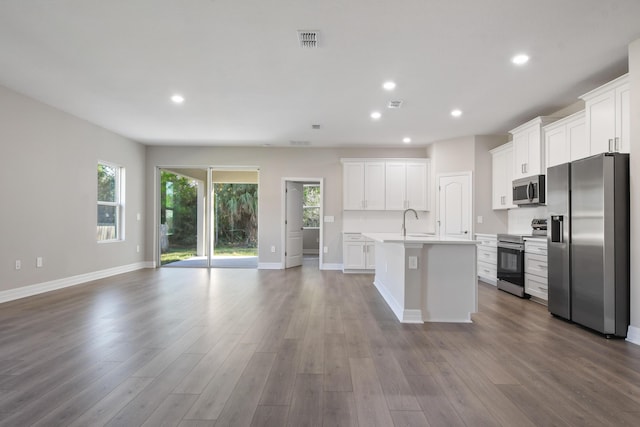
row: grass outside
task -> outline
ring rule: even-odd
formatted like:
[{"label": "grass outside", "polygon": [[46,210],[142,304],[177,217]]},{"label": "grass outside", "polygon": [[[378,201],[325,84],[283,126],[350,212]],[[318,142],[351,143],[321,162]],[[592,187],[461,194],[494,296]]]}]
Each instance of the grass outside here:
[{"label": "grass outside", "polygon": [[[161,265],[163,265],[191,258],[197,256],[196,251],[192,249],[180,248],[171,248],[161,254]],[[238,247],[226,246],[219,246],[214,249],[214,254],[221,256],[258,256],[257,248]]]}]

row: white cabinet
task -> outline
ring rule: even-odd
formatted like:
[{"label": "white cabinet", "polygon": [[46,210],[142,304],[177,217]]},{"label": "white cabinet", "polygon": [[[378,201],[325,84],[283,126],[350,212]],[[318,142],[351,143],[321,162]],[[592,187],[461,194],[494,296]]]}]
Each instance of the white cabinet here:
[{"label": "white cabinet", "polygon": [[628,153],[630,148],[630,85],[628,74],[626,74],[580,97],[585,101],[586,121],[586,131],[587,141],[592,155],[604,152],[623,152]]},{"label": "white cabinet", "polygon": [[513,208],[516,207],[512,201],[512,186],[513,164],[513,146],[511,142],[490,150],[492,157],[492,206],[494,210]]},{"label": "white cabinet", "polygon": [[428,198],[428,193],[429,163],[427,159],[422,160],[408,161],[386,161],[385,166],[385,210],[403,210],[408,208],[412,208],[416,210],[425,211],[429,209]]},{"label": "white cabinet", "polygon": [[547,242],[543,239],[533,239],[529,240],[525,240],[525,292],[533,297],[535,301],[544,302],[548,301],[548,283]]},{"label": "white cabinet", "polygon": [[478,278],[484,282],[489,283],[495,286],[497,283],[497,236],[494,234],[476,234],[476,238],[479,242],[477,249],[477,270]]},{"label": "white cabinet", "polygon": [[590,152],[586,137],[585,111],[581,111],[559,120],[548,125],[544,126],[546,167],[550,167],[590,156]]},{"label": "white cabinet", "polygon": [[385,182],[385,161],[361,161],[357,162],[343,162],[343,210],[384,210],[385,198],[384,194]]},{"label": "white cabinet", "polygon": [[343,238],[343,272],[362,272],[366,270],[375,270],[375,242],[363,236],[359,233],[344,233]]},{"label": "white cabinet", "polygon": [[544,133],[543,126],[558,119],[554,117],[546,117],[540,116],[510,131],[512,136],[514,159],[513,179],[517,179],[534,175],[542,174],[546,172],[544,150]]}]

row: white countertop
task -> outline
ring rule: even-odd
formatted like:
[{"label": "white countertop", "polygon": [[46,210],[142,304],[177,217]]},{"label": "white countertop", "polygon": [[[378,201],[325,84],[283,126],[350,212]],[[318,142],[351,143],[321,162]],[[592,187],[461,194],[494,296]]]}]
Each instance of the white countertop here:
[{"label": "white countertop", "polygon": [[432,234],[424,233],[415,233],[407,232],[406,238],[400,233],[371,233],[363,232],[362,235],[378,242],[385,243],[394,243],[437,244],[457,244],[464,245],[468,244],[472,245],[476,245],[479,241],[447,237],[443,237]]}]

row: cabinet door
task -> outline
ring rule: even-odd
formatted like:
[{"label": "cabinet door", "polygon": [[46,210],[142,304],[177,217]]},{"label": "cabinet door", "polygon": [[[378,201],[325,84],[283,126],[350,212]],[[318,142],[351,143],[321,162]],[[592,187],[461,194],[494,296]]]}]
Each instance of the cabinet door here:
[{"label": "cabinet door", "polygon": [[506,203],[506,196],[505,191],[506,187],[505,183],[507,179],[507,169],[511,167],[511,163],[508,164],[505,162],[506,156],[505,150],[492,155],[492,207],[494,210],[505,209],[507,208]]},{"label": "cabinet door", "polygon": [[615,142],[615,146],[614,150],[619,152],[630,153],[630,84],[626,84],[616,89],[616,137],[619,138]]},{"label": "cabinet door", "polygon": [[514,161],[513,168],[513,178],[516,179],[528,176],[526,170],[529,160],[529,131],[523,131],[513,135],[513,157]]},{"label": "cabinet door", "polygon": [[566,134],[569,146],[570,156],[570,161],[572,161],[584,158],[589,157],[590,153],[586,135],[586,126],[584,118],[573,121],[567,124],[566,129]]},{"label": "cabinet door", "polygon": [[590,100],[585,103],[587,130],[587,139],[590,150],[590,154],[593,155],[609,151],[609,141],[615,139],[616,129],[615,104],[615,91],[610,91]]},{"label": "cabinet door", "polygon": [[351,162],[343,164],[343,210],[360,210],[364,209],[364,184],[365,168],[363,162]]},{"label": "cabinet door", "polygon": [[543,166],[542,147],[542,134],[540,126],[535,126],[527,132],[528,144],[528,156],[524,171],[524,176],[529,176],[541,174]]},{"label": "cabinet door", "polygon": [[365,268],[368,269],[375,269],[375,243],[373,242],[367,242],[365,245]]},{"label": "cabinet door", "polygon": [[412,208],[416,210],[425,211],[429,209],[427,188],[428,176],[428,167],[427,163],[421,162],[407,162],[406,167],[406,208]]},{"label": "cabinet door", "polygon": [[365,269],[365,242],[345,242],[343,246],[344,250],[343,259],[343,269],[348,270],[355,269],[353,270],[361,269]]},{"label": "cabinet door", "polygon": [[406,164],[403,162],[387,162],[385,168],[385,206],[386,210],[403,210],[407,208],[406,203],[407,199],[406,194]]},{"label": "cabinet door", "polygon": [[569,161],[569,145],[567,139],[566,126],[562,126],[545,132],[545,143],[546,163],[546,167],[551,167],[560,164],[565,163]]},{"label": "cabinet door", "polygon": [[385,162],[365,162],[364,185],[364,209],[369,210],[385,210]]},{"label": "cabinet door", "polygon": [[506,178],[504,182],[505,204],[507,208],[513,208],[517,207],[513,203],[513,187],[512,183],[513,179],[513,148],[509,148],[505,150],[505,160],[504,158],[505,166],[504,165],[505,170]]}]

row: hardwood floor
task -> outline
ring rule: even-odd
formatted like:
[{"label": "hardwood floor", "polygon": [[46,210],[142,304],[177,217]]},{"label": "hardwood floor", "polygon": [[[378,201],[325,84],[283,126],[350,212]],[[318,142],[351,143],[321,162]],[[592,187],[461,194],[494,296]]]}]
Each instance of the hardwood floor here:
[{"label": "hardwood floor", "polygon": [[307,266],[286,271],[178,269],[143,270],[0,305],[0,426],[297,426],[539,426],[640,425],[640,348],[621,340],[610,340],[550,316],[543,306],[505,294],[488,285],[479,284],[479,312],[473,316],[474,324],[400,325],[372,284],[372,275],[348,275]]}]

